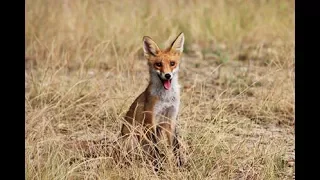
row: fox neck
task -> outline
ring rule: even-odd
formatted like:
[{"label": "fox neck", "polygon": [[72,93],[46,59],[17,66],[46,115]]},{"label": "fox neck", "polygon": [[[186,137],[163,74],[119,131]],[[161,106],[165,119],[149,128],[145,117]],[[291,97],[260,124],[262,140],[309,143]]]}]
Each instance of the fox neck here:
[{"label": "fox neck", "polygon": [[151,70],[150,73],[150,81],[149,85],[151,92],[152,95],[160,96],[160,97],[167,94],[178,95],[179,95],[179,86],[180,88],[178,81],[178,69],[176,69],[176,70],[173,74],[172,80],[171,81],[171,85],[170,89],[166,90],[163,85],[163,84],[158,75],[156,71]]}]

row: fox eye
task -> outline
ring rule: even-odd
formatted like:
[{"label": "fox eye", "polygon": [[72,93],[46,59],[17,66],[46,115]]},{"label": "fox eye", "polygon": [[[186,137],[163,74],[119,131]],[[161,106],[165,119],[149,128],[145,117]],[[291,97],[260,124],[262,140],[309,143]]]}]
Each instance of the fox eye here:
[{"label": "fox eye", "polygon": [[161,61],[160,63],[155,63],[156,66],[161,67],[162,65]]},{"label": "fox eye", "polygon": [[175,65],[175,62],[170,62],[170,65],[173,66]]}]

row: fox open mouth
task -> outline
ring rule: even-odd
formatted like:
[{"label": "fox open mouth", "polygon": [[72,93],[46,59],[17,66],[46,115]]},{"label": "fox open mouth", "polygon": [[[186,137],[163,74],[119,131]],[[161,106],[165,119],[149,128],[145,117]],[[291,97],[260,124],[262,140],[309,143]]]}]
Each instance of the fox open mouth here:
[{"label": "fox open mouth", "polygon": [[171,83],[172,79],[167,80],[163,80],[158,74],[159,78],[163,84],[163,87],[167,90],[169,90],[171,86]]},{"label": "fox open mouth", "polygon": [[164,88],[167,90],[169,90],[171,86],[171,79],[169,80],[162,80]]}]

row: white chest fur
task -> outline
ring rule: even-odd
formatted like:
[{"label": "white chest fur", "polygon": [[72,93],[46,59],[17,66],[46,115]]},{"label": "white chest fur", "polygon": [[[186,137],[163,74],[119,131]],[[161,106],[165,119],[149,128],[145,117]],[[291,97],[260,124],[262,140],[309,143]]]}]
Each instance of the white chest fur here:
[{"label": "white chest fur", "polygon": [[173,78],[171,83],[171,87],[169,90],[165,90],[161,82],[160,81],[161,84],[156,83],[152,89],[151,94],[156,95],[159,97],[159,101],[155,104],[154,108],[155,118],[157,124],[161,122],[168,121],[176,121],[177,116],[178,114],[180,102],[180,86],[179,86],[177,77]]}]

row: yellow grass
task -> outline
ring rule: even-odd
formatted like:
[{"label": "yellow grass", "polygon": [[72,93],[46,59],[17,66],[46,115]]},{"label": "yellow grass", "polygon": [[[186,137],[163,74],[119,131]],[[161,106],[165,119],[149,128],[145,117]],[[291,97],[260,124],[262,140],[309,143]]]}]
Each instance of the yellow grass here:
[{"label": "yellow grass", "polygon": [[[102,0],[80,1],[62,0],[58,1],[40,0],[27,0],[26,5],[26,67],[25,71],[26,149],[26,179],[175,179],[292,179],[294,173],[294,1],[260,0],[209,0],[193,1],[189,0],[135,1],[112,1]],[[119,143],[118,138],[122,118],[137,95],[145,89],[149,79],[146,63],[142,56],[142,36],[147,35],[153,38],[161,47],[165,47],[180,31],[185,33],[185,53],[180,70],[181,98],[181,106],[179,116],[179,132],[186,164],[179,169],[170,160],[163,163],[164,170],[156,175],[150,166],[142,159],[131,160],[131,165],[125,165],[125,152],[122,147],[112,146]],[[84,140],[96,140],[105,139],[104,147],[91,145],[89,149],[81,149],[70,146]],[[120,161],[114,161],[113,150],[120,148]]]}]

